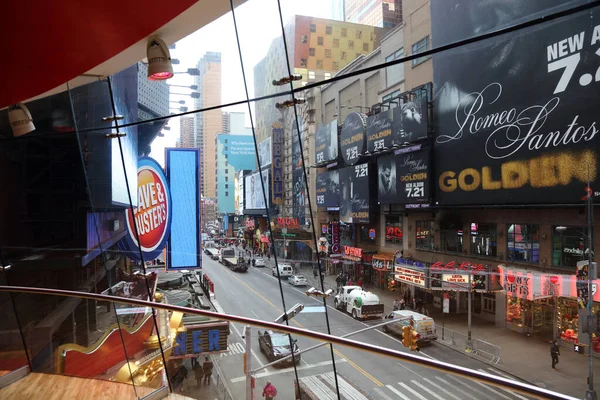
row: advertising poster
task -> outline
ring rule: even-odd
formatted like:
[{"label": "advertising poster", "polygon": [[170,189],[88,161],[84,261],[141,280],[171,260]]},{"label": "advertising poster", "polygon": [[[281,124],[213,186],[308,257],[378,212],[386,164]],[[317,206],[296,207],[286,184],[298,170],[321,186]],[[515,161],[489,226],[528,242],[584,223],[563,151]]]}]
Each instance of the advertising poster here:
[{"label": "advertising poster", "polygon": [[[300,225],[305,225],[305,216],[306,188],[304,176],[304,167],[303,165],[301,143],[304,143],[304,134],[301,121],[299,119],[298,124],[293,124],[292,129],[292,175],[293,189],[292,193],[293,217],[298,218]],[[300,135],[303,137],[299,141],[298,126],[300,126]]]},{"label": "advertising poster", "polygon": [[270,169],[264,169],[262,172],[263,183],[260,182],[261,177],[259,171],[250,174],[245,177],[245,209],[251,210],[262,209],[266,209],[263,192],[263,185],[265,190],[267,199],[269,198],[269,173]]},{"label": "advertising poster", "polygon": [[[598,151],[600,140],[596,99],[599,87],[600,9],[596,8],[467,46],[461,47],[459,51],[448,51],[433,55],[436,132],[435,153],[437,197],[440,205],[471,204],[536,204],[540,203],[581,204],[586,192],[589,166],[591,187],[595,188],[598,180]],[[431,6],[433,48],[442,45],[496,30],[585,3],[587,1],[541,0],[517,1],[433,0]]]},{"label": "advertising poster", "polygon": [[317,174],[316,183],[316,203],[318,207],[323,207],[332,208],[339,207],[340,199],[340,191],[339,170],[331,170],[323,172]]},{"label": "advertising poster", "polygon": [[269,135],[269,137],[258,144],[259,156],[260,167],[262,168],[271,164],[272,156],[272,139]]},{"label": "advertising poster", "polygon": [[359,162],[360,156],[366,149],[366,129],[365,118],[360,113],[352,112],[345,118],[342,128],[340,138],[340,148],[344,162],[348,165],[353,165]]},{"label": "advertising poster", "polygon": [[393,110],[387,110],[367,118],[366,122],[367,140],[367,150],[371,153],[386,150],[390,148],[394,145],[394,136],[392,128],[393,114]]},{"label": "advertising poster", "polygon": [[272,135],[270,139],[272,142],[272,149],[271,153],[272,161],[272,203],[278,205],[282,204],[283,200],[283,180],[284,182],[283,173],[283,126],[279,121],[272,124]]},{"label": "advertising poster", "polygon": [[319,126],[315,135],[315,159],[317,164],[337,161],[338,155],[338,135],[337,120],[335,120],[326,125],[319,125]]},{"label": "advertising poster", "polygon": [[383,204],[404,204],[425,203],[429,203],[429,150],[425,149],[420,151],[404,154],[391,154],[377,158],[378,183],[378,201]]},{"label": "advertising poster", "polygon": [[413,94],[410,98],[402,99],[399,107],[392,109],[392,120],[393,144],[401,145],[421,140],[427,138],[428,126],[427,98],[423,96],[417,98]]},{"label": "advertising poster", "polygon": [[370,215],[369,165],[367,163],[339,169],[340,191],[340,220],[345,223],[369,223]]},{"label": "advertising poster", "polygon": [[254,145],[254,139],[252,135],[242,135],[218,134],[217,139],[219,140],[222,153],[226,158],[228,163],[233,166],[235,170],[256,170],[256,153]]}]

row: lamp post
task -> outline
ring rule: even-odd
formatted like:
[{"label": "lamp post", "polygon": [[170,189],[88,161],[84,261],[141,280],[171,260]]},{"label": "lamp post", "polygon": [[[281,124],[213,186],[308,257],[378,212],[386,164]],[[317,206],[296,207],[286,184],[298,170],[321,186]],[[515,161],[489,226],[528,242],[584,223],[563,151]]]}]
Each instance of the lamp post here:
[{"label": "lamp post", "polygon": [[557,312],[558,308],[557,303],[557,284],[559,279],[558,276],[552,276],[549,278],[551,285],[552,283],[552,292],[554,305],[553,318],[553,342],[557,340],[558,335],[557,330]]}]

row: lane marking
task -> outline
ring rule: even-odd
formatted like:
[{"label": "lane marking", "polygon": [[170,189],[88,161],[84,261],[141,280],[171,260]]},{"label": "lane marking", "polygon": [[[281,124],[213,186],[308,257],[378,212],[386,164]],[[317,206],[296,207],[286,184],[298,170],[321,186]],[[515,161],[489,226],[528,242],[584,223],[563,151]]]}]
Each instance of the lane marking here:
[{"label": "lane marking", "polygon": [[411,400],[411,399],[405,396],[399,391],[396,389],[391,385],[386,385],[387,388],[395,394],[404,400]]},{"label": "lane marking", "polygon": [[[381,397],[385,400],[394,400],[386,394],[385,395],[384,391],[379,388],[374,388],[373,390]],[[393,392],[396,390],[392,387],[390,389],[390,385],[387,385],[385,386]],[[403,399],[406,400],[410,400],[408,399]],[[402,396],[402,394],[399,395]]]},{"label": "lane marking", "polygon": [[[449,382],[438,376],[434,377],[443,383],[447,386],[456,388],[456,385],[451,385]],[[460,393],[462,394],[460,395],[466,396],[473,400],[480,400],[472,396],[468,393],[464,391]],[[467,388],[469,387],[465,385]],[[459,389],[458,389],[459,391],[461,390]],[[448,376],[450,376],[449,374]]]},{"label": "lane marking", "polygon": [[421,399],[422,400],[428,400],[420,394],[414,390],[409,386],[401,382],[398,382],[398,384],[402,386],[404,388],[409,391],[417,397]]},{"label": "lane marking", "polygon": [[423,385],[417,381],[416,380],[412,380],[411,382],[426,392],[430,394],[439,400],[446,400],[446,399],[440,396]]},{"label": "lane marking", "polygon": [[258,319],[260,319],[260,317],[252,310],[250,310],[254,316]]},{"label": "lane marking", "polygon": [[[489,397],[486,393],[482,392],[474,387],[469,385],[461,380],[451,375],[448,375],[448,377],[461,385],[474,392],[481,396],[480,398],[487,398]],[[469,379],[470,384],[472,382],[479,383],[477,381]]]},{"label": "lane marking", "polygon": [[[333,348],[334,353],[343,358],[352,366],[358,371],[368,378],[378,386],[383,387],[383,383],[382,383],[360,367],[355,363],[350,360],[340,352],[337,349]],[[232,276],[256,295],[274,308],[279,312],[281,312],[281,310],[271,302],[246,283],[236,276],[232,274]],[[290,321],[302,329],[306,329],[305,327],[294,319]]]},{"label": "lane marking", "polygon": [[440,393],[445,393],[446,395],[451,397],[456,400],[462,400],[462,399],[449,392],[447,389],[444,389],[431,380],[427,378],[423,378],[423,380],[427,382],[430,385],[438,389]]},{"label": "lane marking", "polygon": [[[528,400],[528,399],[514,392],[504,388],[499,387],[495,387],[493,388],[501,390],[512,396],[514,396],[523,400]],[[484,385],[484,386],[490,390],[491,390],[508,399],[509,398],[505,396],[490,387],[487,386],[489,385]],[[482,369],[478,370],[485,373],[489,373],[488,372]],[[482,383],[478,382],[476,382],[482,385],[483,385]],[[492,368],[488,368],[492,370],[494,369]]]},{"label": "lane marking", "polygon": [[[260,378],[283,374],[295,371],[293,367],[289,367],[271,372],[262,372],[255,375],[255,378]],[[299,370],[304,370],[331,365],[332,361],[330,360],[325,361],[313,364],[309,364],[305,366],[297,366],[296,369]],[[233,383],[245,382],[247,376],[241,376],[236,378],[232,378],[229,380]],[[348,362],[345,360],[336,360],[336,363]]]},{"label": "lane marking", "polygon": [[397,364],[408,371],[414,374],[420,378],[422,376],[413,371],[409,368],[402,364],[398,362]]}]

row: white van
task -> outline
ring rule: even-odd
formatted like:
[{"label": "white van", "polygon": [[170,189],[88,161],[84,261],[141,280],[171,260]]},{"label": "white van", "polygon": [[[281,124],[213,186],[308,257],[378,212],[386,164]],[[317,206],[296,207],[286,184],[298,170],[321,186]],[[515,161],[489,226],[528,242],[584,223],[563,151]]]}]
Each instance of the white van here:
[{"label": "white van", "polygon": [[419,335],[417,342],[418,345],[436,340],[437,340],[435,321],[431,317],[409,310],[399,310],[393,312],[386,316],[386,319],[398,319],[398,322],[382,326],[383,331],[396,334],[397,335],[402,336],[402,327],[411,324],[411,318],[414,322],[413,327]]},{"label": "white van", "polygon": [[[287,264],[278,264],[279,272],[280,277],[284,278],[288,278],[293,275],[293,269],[291,265]],[[272,270],[272,274],[273,276],[277,276],[277,268],[273,266]]]}]

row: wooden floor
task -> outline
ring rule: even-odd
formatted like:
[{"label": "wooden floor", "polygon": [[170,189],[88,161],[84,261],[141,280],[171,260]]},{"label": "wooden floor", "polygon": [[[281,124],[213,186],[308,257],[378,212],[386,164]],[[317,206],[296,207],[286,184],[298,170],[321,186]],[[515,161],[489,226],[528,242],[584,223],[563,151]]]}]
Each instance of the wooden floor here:
[{"label": "wooden floor", "polygon": [[0,399],[4,400],[53,399],[59,400],[82,399],[115,399],[123,400],[140,398],[151,393],[154,389],[150,388],[138,387],[134,388],[130,385],[101,380],[72,377],[60,375],[35,373],[31,374],[4,388],[0,389]]},{"label": "wooden floor", "polygon": [[14,371],[6,370],[0,370],[0,377],[4,375],[6,375]]}]

